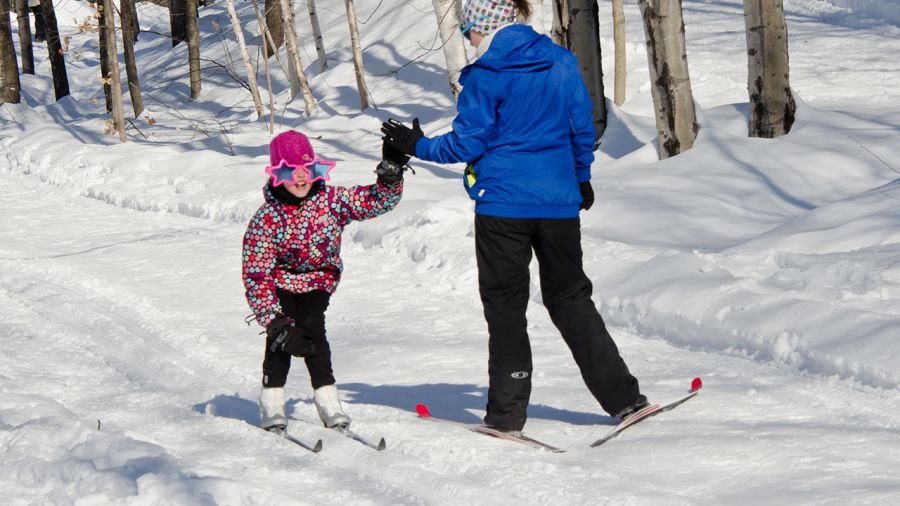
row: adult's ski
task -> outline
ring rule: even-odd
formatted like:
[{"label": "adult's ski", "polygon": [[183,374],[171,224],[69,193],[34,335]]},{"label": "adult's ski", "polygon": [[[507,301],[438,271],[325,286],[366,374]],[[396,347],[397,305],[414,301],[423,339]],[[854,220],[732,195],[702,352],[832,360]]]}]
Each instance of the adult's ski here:
[{"label": "adult's ski", "polygon": [[286,429],[278,427],[267,431],[272,434],[279,436],[301,447],[314,453],[318,453],[322,450],[323,444],[321,439],[319,439],[313,444],[307,442],[299,439],[287,433]]},{"label": "adult's ski", "polygon": [[630,416],[613,428],[605,435],[591,444],[590,447],[597,447],[616,437],[624,430],[638,423],[662,412],[671,410],[697,395],[702,387],[702,380],[698,377],[693,379],[690,389],[688,393],[676,399],[664,404],[654,404],[646,407]]},{"label": "adult's ski", "polygon": [[500,439],[517,443],[534,448],[540,449],[556,453],[563,453],[567,451],[522,434],[512,434],[495,429],[487,426],[476,424],[470,424],[442,418],[434,417],[430,412],[425,404],[416,404],[416,410],[419,418],[449,425],[454,425],[466,429],[470,431]]}]

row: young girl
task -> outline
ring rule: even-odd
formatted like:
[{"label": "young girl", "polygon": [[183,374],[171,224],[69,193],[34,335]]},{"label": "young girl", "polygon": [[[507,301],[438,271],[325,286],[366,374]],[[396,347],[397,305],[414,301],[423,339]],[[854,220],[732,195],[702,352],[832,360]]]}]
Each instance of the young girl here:
[{"label": "young girl", "polygon": [[401,197],[403,168],[410,158],[389,147],[383,147],[383,160],[375,171],[378,175],[376,184],[345,188],[325,184],[335,163],[318,158],[305,134],[289,130],[276,136],[270,143],[270,166],[265,169],[269,177],[263,191],[266,200],[250,221],[243,240],[242,274],[248,302],[259,324],[265,327],[267,336],[259,405],[261,428],[282,433],[287,425],[284,390],[292,356],[304,358],[309,373],[318,414],[326,427],[348,427],[351,419],[342,409],[332,370],[330,346],[326,338],[325,315],[331,294],[336,290],[343,266],[340,254],[341,234],[345,226],[352,221],[373,218],[394,209]]}]

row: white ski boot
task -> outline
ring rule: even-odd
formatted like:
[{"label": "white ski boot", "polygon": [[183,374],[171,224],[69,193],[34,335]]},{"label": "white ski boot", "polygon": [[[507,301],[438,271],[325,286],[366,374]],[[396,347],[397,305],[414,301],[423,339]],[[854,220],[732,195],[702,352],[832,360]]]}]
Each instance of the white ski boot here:
[{"label": "white ski boot", "polygon": [[259,410],[260,426],[265,430],[278,433],[284,433],[287,426],[287,420],[285,412],[285,396],[283,387],[271,388],[263,387],[260,392],[259,405]]},{"label": "white ski boot", "polygon": [[319,416],[326,428],[332,428],[341,427],[346,428],[350,426],[351,419],[342,409],[336,386],[332,384],[318,388],[314,392],[315,403]]}]

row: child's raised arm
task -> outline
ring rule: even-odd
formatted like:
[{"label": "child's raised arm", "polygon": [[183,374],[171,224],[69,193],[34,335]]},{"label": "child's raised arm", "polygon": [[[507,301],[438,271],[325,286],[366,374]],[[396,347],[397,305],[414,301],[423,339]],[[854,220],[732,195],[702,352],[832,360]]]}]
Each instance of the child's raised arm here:
[{"label": "child's raised arm", "polygon": [[359,221],[376,217],[393,209],[401,199],[403,187],[402,180],[393,185],[388,185],[380,181],[370,185],[348,187],[330,187],[334,190],[329,197],[336,203],[342,222]]}]

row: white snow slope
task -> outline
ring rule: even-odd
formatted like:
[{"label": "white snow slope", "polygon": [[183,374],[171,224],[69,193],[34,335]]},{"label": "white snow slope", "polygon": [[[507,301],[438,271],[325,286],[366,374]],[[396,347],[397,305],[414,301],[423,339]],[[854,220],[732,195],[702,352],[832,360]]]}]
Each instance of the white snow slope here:
[{"label": "white snow slope", "polygon": [[[569,450],[557,455],[417,420],[413,405],[425,401],[436,415],[476,424],[483,414],[487,382],[487,336],[477,291],[472,232],[473,207],[461,188],[460,167],[417,162],[399,207],[383,217],[348,227],[344,239],[345,276],[327,314],[338,387],[359,434],[389,441],[381,453],[318,427],[307,375],[299,362],[288,382],[290,429],[300,439],[323,438],[325,450],[316,455],[259,430],[256,409],[263,341],[255,323],[249,328],[239,269],[243,226],[260,203],[269,134],[253,109],[224,2],[200,9],[205,78],[201,99],[189,101],[186,46],[170,47],[167,11],[148,3],[138,5],[143,32],[137,46],[146,111],[130,121],[126,145],[107,133],[95,34],[77,29],[91,12],[86,2],[57,2],[62,35],[71,37],[66,57],[73,95],[55,103],[45,45],[36,44],[37,76],[22,76],[23,104],[0,106],[0,492],[5,504],[900,504],[900,204],[900,30],[888,16],[818,0],[787,1],[792,83],[798,102],[798,120],[791,134],[771,141],[746,137],[746,52],[741,2],[684,0],[688,56],[702,130],[692,151],[658,162],[642,27],[637,5],[627,3],[628,101],[612,110],[593,173],[596,205],[582,215],[585,269],[594,283],[594,298],[627,362],[652,401],[679,396],[695,375],[704,378],[704,393],[677,410],[646,422],[599,449],[588,446],[614,423],[589,395],[561,338],[540,304],[539,285],[533,281],[529,325],[535,359],[534,386],[526,433]],[[320,73],[303,2],[296,6],[305,65],[319,106],[309,119],[275,63],[276,132],[295,127],[313,137],[317,152],[338,162],[333,184],[369,184],[380,150],[379,122],[420,117],[428,135],[447,131],[454,114],[430,0],[357,3],[372,108],[360,113],[343,2],[317,2],[329,61]],[[611,2],[599,2],[608,94],[612,91]],[[259,45],[251,3],[237,2],[249,43]]]}]

